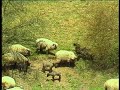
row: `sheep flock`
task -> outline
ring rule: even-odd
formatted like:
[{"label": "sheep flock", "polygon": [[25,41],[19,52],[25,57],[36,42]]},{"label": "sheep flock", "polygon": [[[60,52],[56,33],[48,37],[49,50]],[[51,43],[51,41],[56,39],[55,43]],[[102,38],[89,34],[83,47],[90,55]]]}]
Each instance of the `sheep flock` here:
[{"label": "sheep flock", "polygon": [[[79,44],[74,44],[72,45],[76,48],[75,49],[74,51],[66,50],[61,50],[57,51],[55,50],[60,46],[59,45],[57,42],[44,38],[37,38],[35,42],[35,46],[36,48],[35,53],[40,54],[42,53],[47,55],[50,54],[54,56],[56,61],[52,62],[48,60],[49,61],[44,61],[43,64],[41,71],[44,73],[47,71],[46,77],[52,76],[52,80],[55,81],[55,80],[59,80],[60,83],[62,77],[62,73],[61,72],[57,72],[52,69],[54,68],[66,66],[64,67],[75,67],[75,63],[81,58],[93,59],[94,55],[87,53],[84,48],[84,50],[79,47]],[[30,49],[29,48],[24,46],[20,44],[14,44],[10,46],[8,46],[8,52],[3,55],[2,56],[2,71],[4,72],[8,72],[9,70],[13,70],[17,69],[20,72],[24,72],[24,74],[28,73],[28,71],[32,65],[31,60],[29,58],[34,52]],[[16,82],[18,81],[13,80],[15,79],[9,76],[2,76],[2,90],[24,90],[23,88],[16,86]],[[104,85],[105,90],[119,90],[118,87],[119,87],[118,80],[119,79],[112,79],[107,81],[106,81]],[[56,79],[53,77],[58,76],[58,78]],[[55,51],[57,52],[53,53],[52,51]]]}]

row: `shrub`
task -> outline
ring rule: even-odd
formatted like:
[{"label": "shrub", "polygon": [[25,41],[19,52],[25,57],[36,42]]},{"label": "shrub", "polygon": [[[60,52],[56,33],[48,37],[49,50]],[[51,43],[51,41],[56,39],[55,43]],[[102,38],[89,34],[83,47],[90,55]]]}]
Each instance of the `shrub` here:
[{"label": "shrub", "polygon": [[98,67],[102,69],[113,68],[114,66],[118,67],[118,47],[119,43],[118,38],[118,3],[116,2],[108,2],[107,5],[104,1],[104,3],[98,2],[93,2],[94,4],[91,3],[88,10],[87,8],[85,12],[87,13],[85,17],[84,21],[87,31],[87,33],[85,37],[85,42],[86,42],[88,46],[88,42],[93,51],[95,55],[95,59],[96,65],[100,65]]}]

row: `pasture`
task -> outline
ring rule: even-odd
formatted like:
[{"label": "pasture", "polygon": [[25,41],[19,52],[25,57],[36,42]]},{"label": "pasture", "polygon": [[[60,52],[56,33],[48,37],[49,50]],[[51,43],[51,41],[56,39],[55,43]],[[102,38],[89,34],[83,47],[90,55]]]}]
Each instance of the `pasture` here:
[{"label": "pasture", "polygon": [[[22,75],[24,74],[17,71],[14,71],[12,76],[10,71],[10,75],[16,80],[17,84],[23,86],[25,90],[104,90],[103,84],[107,79],[114,78],[119,78],[118,71],[119,61],[118,52],[119,48],[118,33],[118,1],[87,1],[71,0],[61,1],[57,0],[33,1],[15,1],[3,0],[2,3],[2,54],[8,53],[8,46],[15,44],[20,44],[26,46],[32,50],[32,54],[29,58],[31,62],[31,66],[26,75]],[[37,54],[36,52],[35,40],[38,38],[47,38],[58,43],[58,48],[52,52],[55,52],[59,50],[65,49],[66,50],[70,50],[74,52],[74,48],[73,43],[79,43],[83,47],[90,49],[92,53],[96,56],[93,64],[90,60],[85,60],[81,58],[75,64],[75,68],[65,67],[54,68],[52,69],[61,73],[61,82],[57,81],[53,82],[47,78],[45,73],[41,72],[42,66],[42,61],[50,61],[48,60],[55,61],[54,56],[50,55],[41,54]]]}]

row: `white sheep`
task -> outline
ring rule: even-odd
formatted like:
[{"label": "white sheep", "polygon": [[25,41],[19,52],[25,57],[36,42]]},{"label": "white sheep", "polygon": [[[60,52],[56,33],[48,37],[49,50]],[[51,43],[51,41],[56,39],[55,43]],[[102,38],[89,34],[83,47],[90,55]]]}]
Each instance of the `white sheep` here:
[{"label": "white sheep", "polygon": [[8,90],[25,90],[20,87],[15,87],[13,88],[5,89]]},{"label": "white sheep", "polygon": [[7,53],[3,55],[2,56],[2,63],[6,62],[7,60],[7,62],[12,61],[14,61],[15,58],[13,54],[11,53]]},{"label": "white sheep", "polygon": [[12,70],[15,69],[19,69],[20,71],[19,67],[20,68],[21,65],[22,67],[21,68],[25,66],[26,66],[26,71],[27,69],[27,67],[30,66],[30,63],[28,58],[27,58],[23,55],[18,52],[10,52],[12,53],[7,53],[2,56],[2,65],[3,71],[6,71],[12,69]]},{"label": "white sheep", "polygon": [[104,84],[104,86],[105,90],[119,90],[119,79],[111,79],[107,80]]},{"label": "white sheep", "polygon": [[51,51],[57,49],[58,45],[57,43],[45,38],[40,38],[36,40],[37,52],[40,51],[45,51],[47,54]]},{"label": "white sheep", "polygon": [[10,52],[12,53],[7,53],[3,55],[2,56],[2,64],[8,63],[11,62],[21,62],[28,61],[30,60],[18,52]]},{"label": "white sheep", "polygon": [[15,80],[11,77],[7,76],[3,76],[2,79],[2,85],[3,89],[13,88],[16,84]]},{"label": "white sheep", "polygon": [[24,55],[25,56],[30,56],[31,54],[31,50],[30,49],[25,47],[26,46],[22,46],[21,44],[13,44],[15,45],[11,45],[9,48],[10,51],[15,51],[20,53]]},{"label": "white sheep", "polygon": [[17,57],[15,57],[15,55],[11,53],[7,53],[3,55],[2,56],[2,70],[6,72],[10,69],[14,68],[15,65],[17,61]]},{"label": "white sheep", "polygon": [[61,63],[65,62],[66,64],[66,62],[70,64],[71,63],[73,63],[73,66],[77,58],[77,56],[73,53],[75,52],[64,50],[60,50],[56,52],[55,56],[57,60],[55,63]]},{"label": "white sheep", "polygon": [[64,50],[61,50],[57,51],[55,55],[57,59],[62,60],[67,60],[69,62],[71,60],[73,60],[77,58],[75,54],[73,53],[75,52]]}]

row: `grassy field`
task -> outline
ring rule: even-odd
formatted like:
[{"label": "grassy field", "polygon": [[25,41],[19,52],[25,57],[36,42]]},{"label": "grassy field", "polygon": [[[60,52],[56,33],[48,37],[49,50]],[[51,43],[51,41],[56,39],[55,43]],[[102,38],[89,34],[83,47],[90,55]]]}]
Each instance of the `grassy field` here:
[{"label": "grassy field", "polygon": [[[114,72],[114,69],[111,68],[106,70],[96,70],[97,67],[92,68],[91,66],[94,65],[90,62],[92,61],[84,60],[79,60],[74,68],[64,67],[57,68],[53,68],[54,70],[59,72],[62,74],[62,78],[61,82],[57,81],[53,82],[47,78],[45,73],[41,72],[42,64],[43,61],[48,60],[54,60],[51,55],[45,55],[39,54],[39,55],[35,53],[36,48],[35,47],[35,40],[42,37],[47,38],[56,42],[60,45],[59,46],[55,52],[62,49],[69,50],[74,50],[73,43],[78,42],[76,43],[80,43],[80,45],[91,49],[93,53],[99,52],[92,45],[90,40],[86,39],[87,36],[90,31],[89,28],[89,22],[91,26],[94,22],[94,18],[93,18],[95,14],[94,13],[98,12],[98,9],[101,8],[105,9],[106,16],[109,15],[114,18],[114,22],[110,23],[111,20],[108,19],[108,25],[112,25],[112,30],[113,30],[110,34],[109,39],[110,37],[111,42],[116,42],[112,44],[117,46],[118,44],[118,10],[118,2],[116,1],[81,1],[77,0],[69,1],[71,0],[65,1],[59,1],[55,0],[45,1],[14,1],[8,2],[4,0],[2,6],[2,52],[3,54],[8,52],[8,46],[18,43],[23,45],[31,49],[32,51],[32,56],[29,57],[31,61],[32,65],[31,69],[30,74],[24,75],[15,71],[13,75],[17,83],[17,85],[19,85],[23,86],[25,90],[104,90],[104,89],[103,85],[106,80],[112,78],[118,78],[118,72]],[[104,16],[100,18],[104,18]],[[110,13],[113,12],[115,13]]]}]

